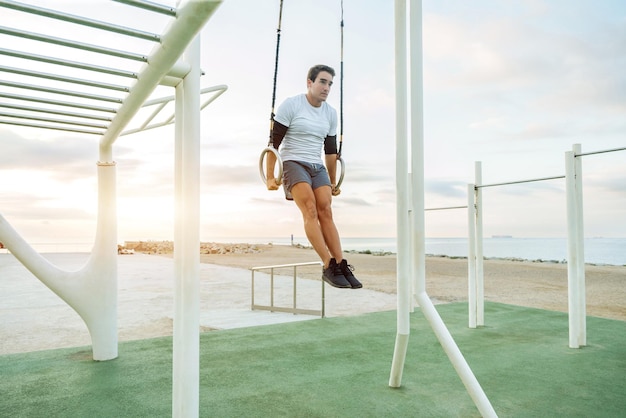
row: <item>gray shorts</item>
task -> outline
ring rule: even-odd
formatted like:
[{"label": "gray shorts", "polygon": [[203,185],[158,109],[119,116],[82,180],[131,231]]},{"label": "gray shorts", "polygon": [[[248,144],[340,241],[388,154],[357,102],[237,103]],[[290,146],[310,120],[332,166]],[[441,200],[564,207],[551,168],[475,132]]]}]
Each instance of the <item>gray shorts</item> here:
[{"label": "gray shorts", "polygon": [[299,161],[288,160],[283,162],[283,180],[285,192],[289,200],[290,196],[290,190],[296,183],[305,182],[309,184],[313,190],[323,186],[331,186],[330,180],[326,169],[323,164],[315,164]]}]

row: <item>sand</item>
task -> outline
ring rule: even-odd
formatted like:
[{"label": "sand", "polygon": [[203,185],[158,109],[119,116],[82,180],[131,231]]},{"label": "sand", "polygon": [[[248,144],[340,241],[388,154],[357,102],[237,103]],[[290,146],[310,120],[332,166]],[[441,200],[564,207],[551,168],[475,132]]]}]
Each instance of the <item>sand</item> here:
[{"label": "sand", "polygon": [[[0,355],[91,344],[85,324],[76,313],[29,272],[10,254],[0,254]],[[251,267],[318,261],[313,249],[288,246],[254,245],[257,252],[219,254],[202,254],[200,272],[201,330],[225,329],[319,318],[315,316],[251,310]],[[174,293],[173,264],[171,254],[150,255],[138,253],[118,256],[118,325],[120,341],[172,335]],[[563,264],[502,260],[485,260],[485,300],[567,313],[567,266]],[[325,302],[326,316],[344,316],[396,309],[396,255],[376,255],[347,253],[346,258],[355,268],[354,273],[364,285],[363,290],[336,289],[326,285]],[[626,266],[591,266],[586,266],[587,315],[626,321]],[[426,257],[427,292],[435,303],[467,301],[467,260],[442,257]],[[307,309],[321,309],[321,266],[311,266],[299,269],[298,306]],[[70,270],[78,269],[89,256],[83,253],[63,254],[45,254],[54,265]],[[277,305],[289,306],[292,299],[292,281],[289,270],[277,273]],[[269,305],[269,275],[259,273],[255,303]]]},{"label": "sand", "polygon": [[[484,261],[485,300],[490,301],[537,308],[564,312],[568,311],[567,264],[493,259]],[[587,315],[622,320],[626,320],[626,266],[604,266],[586,265]],[[468,266],[467,259],[429,256],[426,260],[426,280],[427,292],[431,298],[444,302],[467,301],[467,278]],[[282,264],[318,260],[313,249],[294,246],[259,245],[260,253],[226,254],[222,255],[202,254],[201,262],[240,268],[249,268],[256,266]],[[348,253],[344,256],[355,268],[354,274],[364,284],[364,288],[392,294],[396,293],[396,255],[377,256],[369,254]],[[320,275],[316,273],[309,276],[316,279]]]}]

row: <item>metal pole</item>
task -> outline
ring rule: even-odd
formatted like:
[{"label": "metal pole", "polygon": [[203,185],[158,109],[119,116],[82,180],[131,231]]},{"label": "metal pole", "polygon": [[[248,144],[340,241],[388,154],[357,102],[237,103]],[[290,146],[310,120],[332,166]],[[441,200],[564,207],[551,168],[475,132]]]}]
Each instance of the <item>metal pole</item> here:
[{"label": "metal pole", "polygon": [[406,13],[407,7],[406,0],[395,0],[395,48],[396,112],[396,179],[397,249],[397,332],[389,382],[390,387],[400,387],[410,331],[410,297],[411,293],[409,277],[410,237],[408,231],[408,189],[407,185],[408,169],[407,156],[408,152],[407,141],[408,136],[407,127],[407,74]]},{"label": "metal pole", "polygon": [[414,292],[411,299],[414,305],[415,295],[426,290],[425,271],[425,233],[424,174],[423,99],[422,28],[422,6],[421,1],[412,0],[410,4],[409,30],[410,44],[410,84],[411,88],[410,107],[411,172],[410,185],[412,230],[412,268],[414,276]]},{"label": "metal pole", "polygon": [[576,205],[576,218],[577,244],[576,249],[578,254],[576,267],[577,271],[578,298],[577,302],[579,307],[578,318],[579,323],[578,328],[579,332],[578,339],[580,345],[586,346],[586,302],[585,269],[584,242],[583,194],[582,173],[582,159],[579,155],[581,152],[581,144],[573,145],[574,158]]},{"label": "metal pole", "polygon": [[[270,307],[273,308],[274,306],[274,271],[273,267],[270,271]],[[273,312],[273,310],[270,311]]]},{"label": "metal pole", "polygon": [[475,164],[475,195],[476,215],[475,219],[476,227],[475,231],[476,247],[476,251],[475,255],[476,259],[476,326],[484,326],[484,276],[483,253],[483,218],[482,189],[479,187],[482,183],[482,169],[481,162],[477,161]]},{"label": "metal pole", "polygon": [[255,301],[254,298],[254,292],[255,282],[254,278],[255,274],[255,270],[252,270],[251,277],[251,310],[254,310]]},{"label": "metal pole", "polygon": [[575,151],[565,152],[566,184],[567,227],[568,233],[568,261],[567,265],[568,279],[568,301],[569,323],[569,348],[579,348],[580,345],[578,337],[580,332],[579,312],[578,297],[579,288],[578,283],[578,255],[577,247],[578,241],[577,232],[576,211],[577,207],[576,203],[575,164]]},{"label": "metal pole", "polygon": [[197,417],[199,413],[199,300],[200,282],[199,278],[200,264],[199,246],[200,208],[199,198],[200,166],[200,38],[196,37],[190,44],[185,53],[184,57],[191,66],[191,70],[183,80],[183,133],[181,159],[182,168],[178,172],[182,173],[181,202],[183,218],[180,223],[182,248],[175,248],[175,252],[181,250],[181,263],[178,280],[175,313],[184,315],[175,323],[181,328],[179,333],[174,334],[181,340],[175,346],[178,350],[174,355],[174,364],[178,369],[174,370],[173,407],[173,417]]},{"label": "metal pole", "polygon": [[295,265],[293,268],[293,309],[296,310],[297,288],[297,268]]},{"label": "metal pole", "polygon": [[476,328],[476,315],[477,311],[476,306],[476,223],[475,188],[474,184],[468,184],[467,192],[468,204],[468,288],[468,304],[469,326],[471,328]]},{"label": "metal pole", "polygon": [[[183,126],[184,104],[183,83],[179,83],[175,90],[176,97],[175,102],[175,155],[175,177],[174,181],[175,187],[174,199],[175,207],[174,242],[174,277],[175,283],[174,296],[176,302],[183,291],[183,271],[182,267],[183,259],[181,250],[183,246],[183,227],[184,217],[182,193],[183,183],[182,172],[183,168],[182,155],[184,135]],[[173,332],[173,392],[172,399],[173,411],[177,410],[177,405],[182,399],[184,386],[179,381],[183,378],[182,371],[184,366],[182,357],[184,342],[182,332],[183,328],[182,323],[184,317],[183,304],[174,302]]]},{"label": "metal pole", "polygon": [[463,383],[467,391],[480,413],[482,417],[498,417],[493,407],[455,342],[445,324],[439,315],[427,294],[423,292],[418,295],[418,301],[421,309],[427,319],[449,359]]}]

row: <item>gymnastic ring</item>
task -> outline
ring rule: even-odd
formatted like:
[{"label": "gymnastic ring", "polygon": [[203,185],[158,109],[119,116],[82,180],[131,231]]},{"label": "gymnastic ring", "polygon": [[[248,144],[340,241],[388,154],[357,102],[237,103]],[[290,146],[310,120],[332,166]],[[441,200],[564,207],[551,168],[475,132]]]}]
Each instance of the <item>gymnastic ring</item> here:
[{"label": "gymnastic ring", "polygon": [[340,163],[341,167],[339,179],[336,184],[334,188],[339,189],[343,181],[345,173],[345,164],[342,158],[340,157],[336,160]]},{"label": "gymnastic ring", "polygon": [[265,158],[265,156],[268,152],[272,152],[275,155],[279,170],[276,180],[277,185],[282,185],[283,169],[283,165],[282,160],[277,150],[272,146],[267,146],[262,152],[259,159],[259,170],[260,176],[264,184],[267,185],[267,179],[265,173],[265,168],[263,163]]}]

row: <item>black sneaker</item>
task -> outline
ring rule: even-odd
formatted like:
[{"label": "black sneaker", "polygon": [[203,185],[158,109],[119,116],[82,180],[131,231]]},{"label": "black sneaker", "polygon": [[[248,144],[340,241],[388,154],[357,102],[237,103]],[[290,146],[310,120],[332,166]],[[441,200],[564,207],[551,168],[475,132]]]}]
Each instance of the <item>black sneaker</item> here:
[{"label": "black sneaker", "polygon": [[362,285],[355,277],[352,272],[354,269],[353,265],[348,265],[347,260],[343,259],[339,265],[339,267],[345,278],[349,283],[352,289],[362,288]]},{"label": "black sneaker", "polygon": [[334,287],[341,288],[351,288],[351,284],[347,281],[343,274],[341,269],[334,258],[332,258],[327,268],[323,269],[322,279],[329,284]]}]

